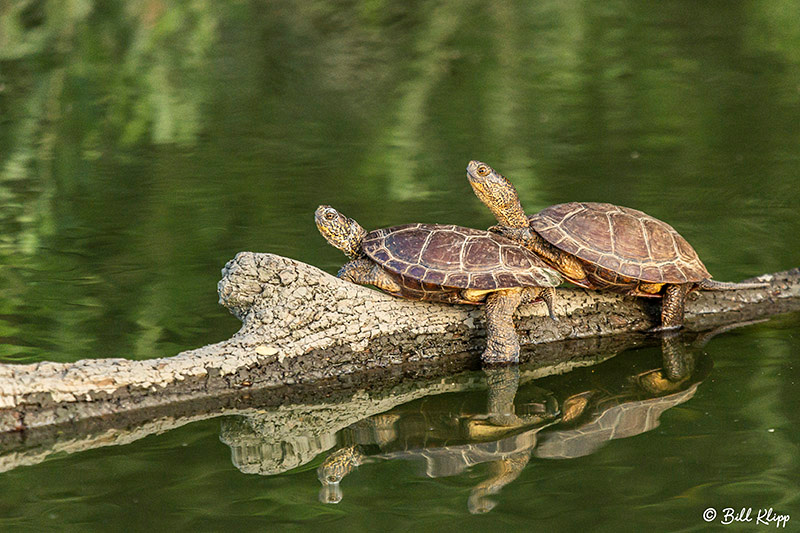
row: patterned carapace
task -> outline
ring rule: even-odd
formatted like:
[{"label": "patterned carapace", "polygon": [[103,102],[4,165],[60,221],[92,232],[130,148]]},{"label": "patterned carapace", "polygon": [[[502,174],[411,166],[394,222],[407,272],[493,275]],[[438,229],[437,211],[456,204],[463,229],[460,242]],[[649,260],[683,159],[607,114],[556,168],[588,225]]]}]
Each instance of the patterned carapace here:
[{"label": "patterned carapace", "polygon": [[[416,299],[476,303],[464,300],[459,295],[462,289],[471,289],[492,291],[520,287],[555,287],[561,282],[560,276],[533,253],[510,240],[486,231],[452,225],[410,224],[376,230],[367,234],[362,243],[364,253],[397,279],[403,287],[403,296]],[[452,299],[442,298],[441,290],[455,289]]]},{"label": "patterned carapace", "polygon": [[588,267],[586,271],[608,283],[623,285],[639,282],[676,284],[698,283],[711,277],[692,246],[668,224],[637,210],[606,203],[573,202],[551,206],[536,214],[529,217],[531,228],[554,246],[582,260]]}]

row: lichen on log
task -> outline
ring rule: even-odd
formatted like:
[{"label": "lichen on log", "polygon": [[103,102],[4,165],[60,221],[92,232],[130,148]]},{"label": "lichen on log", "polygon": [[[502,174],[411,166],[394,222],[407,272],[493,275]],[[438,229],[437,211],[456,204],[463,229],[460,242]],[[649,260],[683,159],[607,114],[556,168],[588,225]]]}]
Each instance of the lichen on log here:
[{"label": "lichen on log", "polygon": [[[399,368],[402,363],[439,360],[461,354],[458,365],[473,364],[484,342],[484,317],[481,307],[406,301],[338,279],[310,265],[274,254],[241,252],[225,266],[218,288],[221,303],[243,322],[242,328],[228,340],[180,353],[174,357],[139,361],[120,359],[90,359],[69,363],[46,362],[23,365],[0,365],[0,431],[10,431],[78,421],[121,412],[148,409],[198,398],[219,396],[239,390],[300,385],[379,368]],[[658,322],[658,301],[573,288],[559,288],[556,306],[559,322],[550,321],[542,304],[523,305],[515,316],[521,341],[535,347],[529,352],[555,366],[579,355],[569,349],[554,359],[544,357],[548,347],[562,341],[646,331]],[[800,269],[754,278],[770,285],[763,289],[692,293],[686,308],[686,328],[695,331],[800,309]]]}]

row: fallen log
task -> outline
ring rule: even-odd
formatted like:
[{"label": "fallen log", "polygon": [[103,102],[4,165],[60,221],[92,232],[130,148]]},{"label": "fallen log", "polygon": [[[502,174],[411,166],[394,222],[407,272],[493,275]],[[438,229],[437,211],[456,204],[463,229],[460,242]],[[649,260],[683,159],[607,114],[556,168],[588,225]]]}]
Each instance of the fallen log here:
[{"label": "fallen log", "polygon": [[[474,365],[485,335],[483,311],[480,307],[411,302],[342,281],[310,265],[276,255],[241,252],[225,266],[218,288],[221,303],[243,322],[242,328],[228,340],[180,353],[174,357],[139,361],[120,359],[89,359],[66,364],[47,362],[24,365],[0,365],[0,431],[20,431],[157,408],[172,404],[222,396],[236,391],[302,385],[381,368],[398,368],[404,363],[446,361],[453,370]],[[650,300],[571,288],[558,289],[557,313],[559,322],[549,320],[542,305],[521,306],[516,316],[521,341],[535,347],[527,353],[557,373],[560,366],[582,355],[571,350],[561,351],[561,342],[649,330],[658,320],[658,303]],[[770,284],[767,288],[718,292],[696,292],[686,304],[686,330],[697,331],[800,309],[800,268],[761,276],[753,279]]]}]

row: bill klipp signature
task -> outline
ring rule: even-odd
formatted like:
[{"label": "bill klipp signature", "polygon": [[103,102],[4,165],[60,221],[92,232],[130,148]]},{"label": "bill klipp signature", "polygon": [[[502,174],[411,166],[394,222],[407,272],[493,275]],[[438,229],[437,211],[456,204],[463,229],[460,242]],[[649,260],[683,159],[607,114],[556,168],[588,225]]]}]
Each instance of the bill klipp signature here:
[{"label": "bill klipp signature", "polygon": [[707,522],[714,522],[719,516],[719,523],[722,525],[728,525],[736,523],[752,523],[758,525],[774,526],[777,528],[784,528],[790,519],[789,515],[776,512],[773,508],[761,509],[746,508],[736,509],[728,507],[723,509],[718,513],[716,509],[710,507],[705,510],[703,514],[703,519]]}]

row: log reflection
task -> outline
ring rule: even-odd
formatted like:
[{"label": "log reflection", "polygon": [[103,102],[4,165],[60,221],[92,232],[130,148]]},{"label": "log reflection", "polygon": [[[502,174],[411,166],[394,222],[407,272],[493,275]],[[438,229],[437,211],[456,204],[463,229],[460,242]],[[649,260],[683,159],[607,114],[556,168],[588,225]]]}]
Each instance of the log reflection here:
[{"label": "log reflection", "polygon": [[681,368],[692,368],[689,374],[672,377],[652,351],[631,351],[591,368],[578,369],[567,374],[534,379],[537,370],[531,365],[494,367],[469,375],[484,388],[422,398],[360,420],[340,429],[329,426],[311,432],[308,424],[303,424],[303,430],[276,442],[274,417],[269,414],[225,419],[221,440],[231,447],[233,463],[243,472],[274,475],[311,462],[316,456],[324,457],[316,470],[320,485],[319,498],[323,503],[339,503],[345,496],[347,484],[359,482],[355,470],[383,461],[402,460],[412,463],[419,476],[434,478],[455,476],[484,463],[486,476],[473,487],[466,502],[471,513],[489,512],[497,503],[493,496],[515,480],[532,461],[573,458],[591,454],[609,441],[641,434],[657,427],[661,413],[690,399],[712,367],[709,358],[697,357],[698,336],[665,339],[665,361],[674,360],[680,353]]}]

